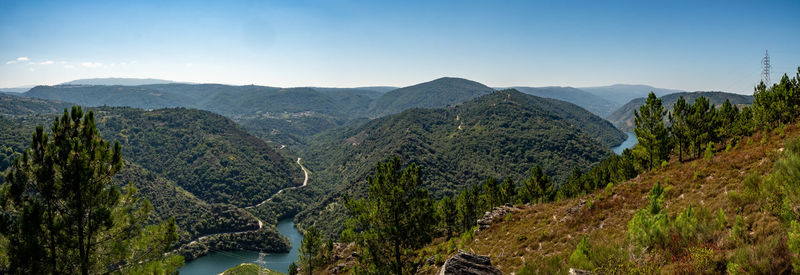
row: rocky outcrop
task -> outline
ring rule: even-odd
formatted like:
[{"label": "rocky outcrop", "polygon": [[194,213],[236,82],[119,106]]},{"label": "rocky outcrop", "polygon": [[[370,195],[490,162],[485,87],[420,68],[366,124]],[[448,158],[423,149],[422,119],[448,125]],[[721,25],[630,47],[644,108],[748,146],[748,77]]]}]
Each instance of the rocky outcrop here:
[{"label": "rocky outcrop", "polygon": [[485,212],[484,216],[477,221],[478,229],[475,231],[476,233],[487,228],[492,224],[496,222],[501,219],[505,218],[507,214],[519,211],[520,209],[510,204],[504,204],[506,205],[499,206],[492,209],[493,211]]},{"label": "rocky outcrop", "polygon": [[499,275],[503,272],[492,266],[489,257],[474,254],[463,251],[459,251],[457,254],[445,261],[438,274],[439,275],[482,275],[484,274]]},{"label": "rocky outcrop", "polygon": [[572,268],[570,268],[568,274],[571,275],[589,275],[593,274],[591,271],[578,269]]}]

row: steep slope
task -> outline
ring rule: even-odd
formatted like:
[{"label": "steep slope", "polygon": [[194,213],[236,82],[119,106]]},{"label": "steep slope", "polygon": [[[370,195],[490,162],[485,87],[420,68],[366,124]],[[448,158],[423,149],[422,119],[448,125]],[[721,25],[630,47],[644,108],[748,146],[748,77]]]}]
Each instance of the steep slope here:
[{"label": "steep slope", "polygon": [[[265,178],[270,175],[254,175],[250,172],[235,176],[237,170],[256,171],[262,172],[272,169],[284,169],[282,161],[272,164],[251,157],[261,158],[257,147],[235,137],[242,131],[224,127],[226,123],[212,119],[220,116],[197,110],[185,110],[187,115],[183,115],[180,109],[146,112],[138,109],[104,107],[95,110],[99,129],[106,140],[119,140],[123,145],[124,168],[115,177],[114,184],[121,187],[130,182],[139,190],[139,194],[154,205],[153,221],[161,221],[173,216],[179,227],[179,243],[184,244],[201,236],[210,234],[247,231],[259,229],[259,220],[249,213],[233,205],[248,205],[257,203],[257,199],[269,196],[279,188],[296,184],[291,177],[297,174],[295,166],[288,167],[289,171],[275,172],[273,178]],[[42,125],[47,129],[54,119],[54,114],[39,115],[20,115],[12,117],[0,117],[0,171],[5,171],[19,152],[26,149],[36,125]],[[227,167],[213,167],[203,155],[217,155],[221,158],[227,158]],[[200,113],[195,115],[196,123],[186,133],[180,124],[193,119],[192,112]],[[189,153],[199,155],[194,161],[188,163],[184,157]],[[214,200],[205,200],[187,190],[187,188]],[[268,239],[279,238],[278,233],[265,232]],[[216,193],[223,197],[238,195],[220,203]],[[157,131],[144,124],[156,125]],[[247,139],[264,144],[251,136]],[[215,144],[219,145],[217,149],[206,148]],[[229,136],[219,132],[231,132]],[[280,179],[279,174],[288,174]],[[153,116],[160,116],[155,122]]]},{"label": "steep slope", "polygon": [[254,204],[264,200],[281,188],[296,185],[302,178],[291,159],[283,157],[263,141],[247,133],[232,121],[222,116],[199,110],[178,108],[149,111],[127,108],[100,107],[95,109],[99,129],[106,139],[118,140],[122,143],[124,156],[131,161],[149,170],[163,175],[203,200],[212,203],[227,203],[241,207]]},{"label": "steep slope", "polygon": [[498,178],[511,177],[516,179],[526,175],[535,164],[541,164],[547,173],[559,180],[565,179],[569,171],[566,167],[589,167],[611,154],[606,143],[620,143],[626,136],[606,121],[570,103],[527,95],[514,90],[496,91],[452,108],[428,109],[411,109],[398,114],[373,120],[360,126],[329,132],[320,136],[301,154],[314,174],[311,185],[323,194],[333,192],[323,199],[315,198],[313,206],[297,216],[302,225],[316,223],[317,227],[332,233],[341,229],[343,216],[339,200],[342,195],[359,196],[363,190],[363,184],[376,163],[393,156],[399,156],[406,162],[412,161],[426,168],[423,177],[430,184],[426,188],[436,196],[448,195],[492,177]]},{"label": "steep slope", "polygon": [[[785,153],[792,142],[797,146],[797,139],[800,135],[797,125],[786,126],[783,136],[773,132],[762,142],[750,142],[763,139],[759,134],[747,138],[728,151],[722,151],[712,158],[680,163],[674,160],[664,169],[645,173],[633,179],[582,197],[556,202],[525,206],[492,224],[486,229],[467,237],[459,248],[490,257],[493,265],[505,273],[518,272],[527,265],[528,274],[564,274],[571,266],[571,255],[583,237],[587,238],[591,246],[587,252],[601,265],[596,268],[611,268],[623,274],[637,270],[646,273],[717,273],[726,269],[735,271],[746,267],[737,265],[726,265],[726,261],[743,261],[761,265],[759,271],[765,272],[777,265],[790,265],[786,261],[786,247],[778,244],[786,238],[779,222],[768,210],[753,204],[748,196],[760,196],[748,192],[750,175],[762,176],[776,170],[776,159],[788,157]],[[636,250],[633,244],[627,241],[628,229],[636,211],[648,207],[648,193],[657,182],[665,187],[663,203],[670,221],[700,233],[703,245],[673,251],[677,256],[659,255],[657,251]],[[429,246],[419,256],[428,257],[436,253],[453,254],[455,244],[438,242]],[[682,224],[677,220],[686,219],[691,205],[696,223]],[[422,274],[435,274],[438,266],[427,266]],[[681,236],[671,236],[671,242],[680,248]],[[737,234],[745,235],[745,241],[736,240]]]},{"label": "steep slope", "polygon": [[603,97],[587,92],[583,90],[571,87],[511,87],[517,90],[524,93],[546,98],[556,99],[572,103],[581,107],[589,111],[598,116],[602,117],[606,116],[622,105],[607,100]]},{"label": "steep slope", "polygon": [[[734,106],[752,105],[754,98],[750,95],[745,95],[721,92],[680,92],[661,96],[663,104],[667,110],[671,109],[674,104],[682,95],[688,103],[693,103],[694,100],[702,96],[706,97],[712,105],[721,105],[727,98]],[[612,123],[621,130],[632,133],[634,125],[635,111],[645,103],[645,98],[637,98],[630,101],[606,117]]]},{"label": "steep slope", "polygon": [[658,88],[646,85],[615,84],[608,86],[589,87],[577,88],[601,97],[616,104],[622,105],[635,98],[645,97],[652,91],[658,96],[660,96],[673,93],[686,92],[686,91],[670,89]]},{"label": "steep slope", "polygon": [[19,115],[42,114],[54,114],[62,112],[65,108],[69,108],[75,104],[66,102],[60,101],[23,97],[17,95],[5,94],[0,94],[0,115]]},{"label": "steep slope", "polygon": [[490,93],[493,89],[474,81],[459,78],[445,77],[431,81],[390,91],[374,101],[370,107],[370,113],[374,116],[379,116],[398,113],[411,108],[438,108],[453,105],[464,102],[482,95]]}]

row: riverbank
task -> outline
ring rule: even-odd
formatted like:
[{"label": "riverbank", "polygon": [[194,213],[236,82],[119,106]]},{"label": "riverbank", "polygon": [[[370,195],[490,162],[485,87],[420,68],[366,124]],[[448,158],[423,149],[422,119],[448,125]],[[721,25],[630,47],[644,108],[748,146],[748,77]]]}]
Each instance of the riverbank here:
[{"label": "riverbank", "polygon": [[[180,274],[196,275],[207,274],[217,274],[243,263],[255,263],[259,258],[259,252],[248,250],[238,250],[236,251],[216,251],[188,262],[180,270]],[[292,219],[285,219],[278,222],[277,227],[279,233],[288,238],[291,245],[289,252],[285,253],[267,253],[262,258],[263,262],[262,266],[282,272],[288,272],[289,265],[293,262],[297,261],[299,254],[298,248],[302,242],[303,236],[296,228]]]}]

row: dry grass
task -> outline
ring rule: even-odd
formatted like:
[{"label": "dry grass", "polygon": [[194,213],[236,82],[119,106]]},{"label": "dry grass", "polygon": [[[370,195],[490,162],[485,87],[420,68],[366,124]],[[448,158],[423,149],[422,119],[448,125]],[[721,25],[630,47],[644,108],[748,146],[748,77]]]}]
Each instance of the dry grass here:
[{"label": "dry grass", "polygon": [[[660,181],[667,189],[665,205],[671,217],[691,204],[704,207],[712,212],[723,208],[730,228],[737,211],[729,200],[728,192],[741,191],[743,179],[750,173],[765,174],[771,170],[787,140],[792,140],[800,136],[797,125],[786,126],[785,136],[774,134],[768,135],[768,142],[762,145],[760,133],[745,139],[729,151],[720,151],[709,161],[702,158],[680,164],[675,156],[667,167],[656,171],[644,173],[633,179],[614,186],[609,193],[603,189],[582,197],[551,203],[528,206],[523,211],[514,214],[510,220],[500,222],[479,233],[462,248],[478,254],[490,256],[492,263],[506,274],[511,274],[528,263],[545,264],[551,256],[559,257],[565,266],[566,259],[576,246],[581,236],[586,236],[596,245],[625,245],[627,225],[637,210],[647,205],[647,194],[654,184]],[[745,209],[740,212],[750,226],[749,233],[755,242],[772,237],[780,225],[777,219],[756,209]],[[428,246],[420,253],[425,256],[448,250],[440,248],[449,246],[439,241]],[[592,208],[584,207],[573,215],[569,215],[567,209],[577,206],[581,200],[592,201]],[[425,274],[434,274],[436,269],[432,266],[423,269]],[[731,252],[720,250],[722,254]],[[747,139],[752,139],[749,145]]]}]

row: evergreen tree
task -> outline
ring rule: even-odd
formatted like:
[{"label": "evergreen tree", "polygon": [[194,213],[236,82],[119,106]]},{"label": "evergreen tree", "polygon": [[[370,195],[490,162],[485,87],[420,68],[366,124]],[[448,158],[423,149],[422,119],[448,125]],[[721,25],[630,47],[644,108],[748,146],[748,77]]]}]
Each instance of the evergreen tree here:
[{"label": "evergreen tree", "polygon": [[314,267],[320,265],[320,256],[322,241],[320,232],[315,228],[317,227],[311,226],[305,233],[301,245],[299,249],[300,255],[300,260],[305,266],[305,270],[304,270],[307,274],[312,275]]},{"label": "evergreen tree", "polygon": [[691,109],[691,105],[688,105],[683,96],[680,96],[678,100],[673,106],[673,110],[669,115],[670,124],[669,130],[677,146],[679,158],[679,162],[683,162],[683,153],[688,149],[690,141],[689,140],[688,117]]},{"label": "evergreen tree", "polygon": [[288,274],[291,275],[297,275],[298,273],[298,267],[296,263],[294,262],[292,262],[289,267]]},{"label": "evergreen tree", "polygon": [[690,138],[694,147],[695,157],[699,158],[703,151],[704,146],[710,141],[715,140],[715,129],[713,121],[715,116],[715,108],[710,104],[708,99],[704,97],[697,98],[692,106],[692,110],[690,114],[688,122],[690,131]]},{"label": "evergreen tree", "polygon": [[523,203],[534,203],[545,202],[553,200],[555,195],[555,188],[547,175],[545,175],[541,166],[537,164],[532,170],[530,177],[523,182],[520,192],[520,196]]},{"label": "evergreen tree", "polygon": [[352,217],[348,223],[352,232],[358,232],[355,237],[358,245],[363,251],[362,263],[366,262],[367,271],[371,273],[392,274],[398,274],[413,273],[416,267],[410,260],[414,250],[431,240],[432,231],[429,226],[434,223],[433,209],[428,193],[422,186],[419,167],[412,163],[406,169],[401,169],[401,161],[396,157],[388,161],[377,165],[375,175],[369,178],[369,184],[367,197],[359,200],[352,200],[346,199],[346,206]]},{"label": "evergreen tree", "polygon": [[715,117],[716,131],[716,135],[719,141],[723,141],[733,137],[736,133],[735,132],[735,123],[738,118],[739,114],[739,109],[731,104],[730,100],[726,99],[724,103],[721,106]]},{"label": "evergreen tree", "polygon": [[121,146],[116,142],[113,147],[99,136],[94,120],[94,112],[83,113],[80,107],[73,107],[71,112],[65,111],[61,118],[54,121],[51,135],[46,134],[41,126],[37,127],[29,150],[16,160],[6,177],[7,182],[0,187],[2,214],[0,229],[9,242],[8,251],[11,273],[87,274],[92,273],[173,271],[182,265],[183,260],[178,256],[165,257],[165,253],[177,239],[177,229],[173,220],[145,227],[152,206],[136,197],[136,189],[129,185],[123,192],[111,184],[112,177],[122,168]]},{"label": "evergreen tree", "polygon": [[483,186],[483,191],[481,195],[482,200],[483,209],[491,209],[503,203],[501,200],[500,190],[497,181],[492,177],[488,178]]},{"label": "evergreen tree", "polygon": [[512,202],[517,195],[516,185],[515,184],[511,178],[506,178],[500,187],[500,200],[504,203],[508,203]]},{"label": "evergreen tree", "polygon": [[453,236],[457,229],[457,215],[455,203],[454,203],[452,197],[446,196],[437,202],[437,215],[442,226],[445,230],[448,237]]},{"label": "evergreen tree", "polygon": [[461,226],[461,232],[467,231],[471,229],[476,223],[476,219],[478,214],[477,203],[477,199],[476,192],[473,192],[472,187],[459,193],[456,197],[456,205],[457,215],[459,222]]},{"label": "evergreen tree", "polygon": [[662,160],[667,159],[669,152],[668,132],[664,125],[664,116],[666,113],[663,108],[661,99],[657,97],[652,91],[648,96],[645,104],[640,107],[638,111],[635,111],[635,127],[634,131],[637,137],[638,142],[642,145],[647,155],[648,168],[651,169]]}]

